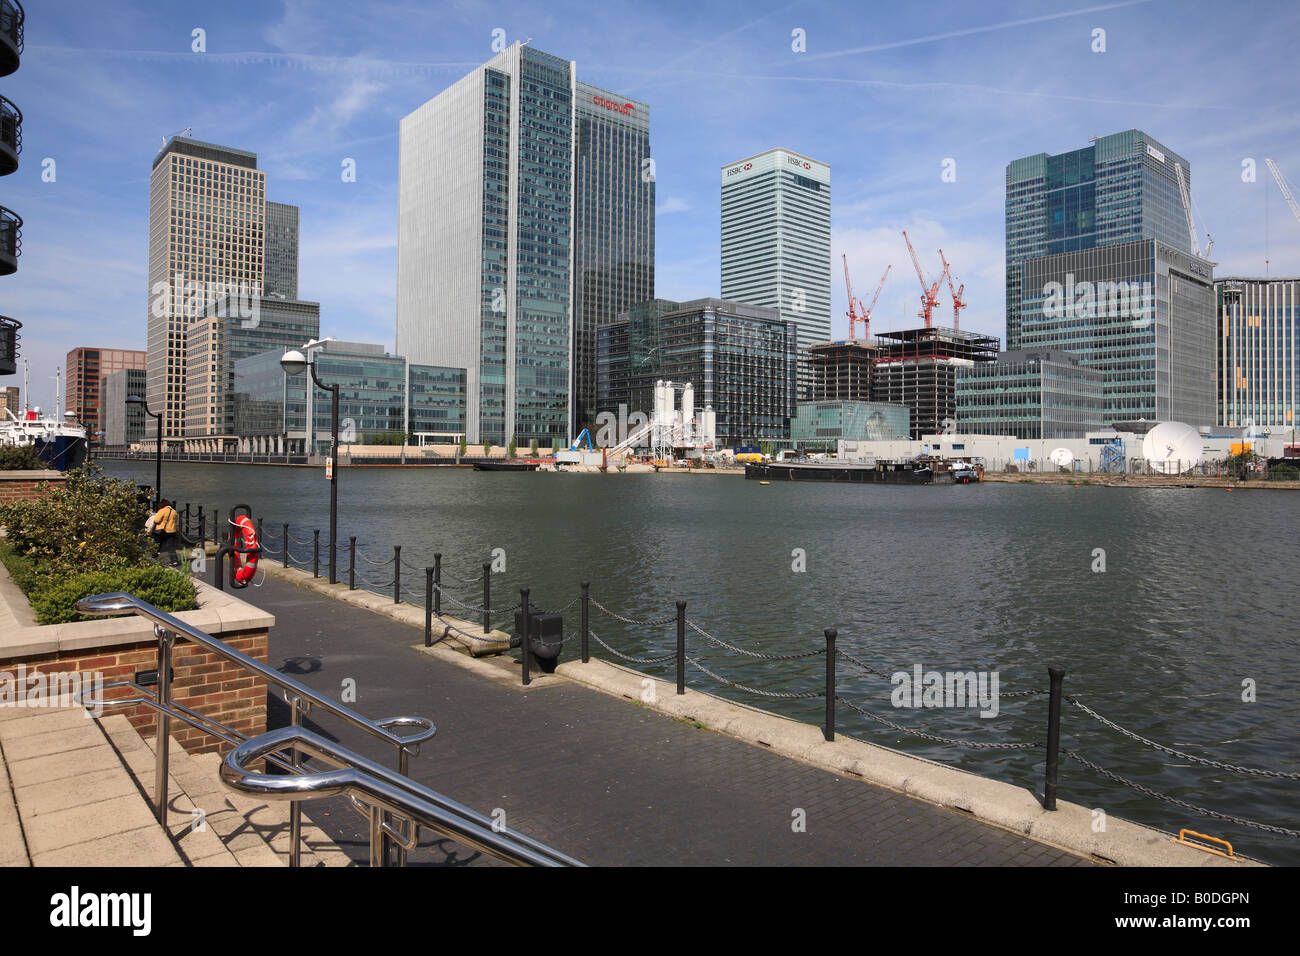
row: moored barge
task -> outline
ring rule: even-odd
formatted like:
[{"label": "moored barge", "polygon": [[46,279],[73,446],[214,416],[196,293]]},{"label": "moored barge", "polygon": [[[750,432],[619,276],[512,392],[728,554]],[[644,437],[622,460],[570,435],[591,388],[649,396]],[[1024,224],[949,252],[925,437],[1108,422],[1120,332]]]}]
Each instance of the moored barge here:
[{"label": "moored barge", "polygon": [[747,464],[745,474],[746,478],[774,481],[823,481],[849,483],[948,484],[982,480],[982,473],[969,463],[948,461],[936,458],[918,458],[904,461],[882,461],[797,460]]}]

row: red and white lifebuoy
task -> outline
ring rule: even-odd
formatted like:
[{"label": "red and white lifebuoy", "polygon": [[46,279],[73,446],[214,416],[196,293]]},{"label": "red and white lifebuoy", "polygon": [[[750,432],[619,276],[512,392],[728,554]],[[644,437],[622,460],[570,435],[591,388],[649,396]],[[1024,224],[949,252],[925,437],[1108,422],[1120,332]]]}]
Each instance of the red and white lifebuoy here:
[{"label": "red and white lifebuoy", "polygon": [[257,538],[256,529],[250,517],[241,514],[234,520],[235,532],[243,539],[233,553],[233,575],[235,586],[245,587],[255,575],[260,554],[260,544]]}]

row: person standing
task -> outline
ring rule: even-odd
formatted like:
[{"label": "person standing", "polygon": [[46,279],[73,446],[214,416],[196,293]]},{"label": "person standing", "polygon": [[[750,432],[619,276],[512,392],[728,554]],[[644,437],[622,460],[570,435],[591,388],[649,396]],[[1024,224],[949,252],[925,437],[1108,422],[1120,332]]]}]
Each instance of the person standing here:
[{"label": "person standing", "polygon": [[157,540],[160,558],[167,555],[167,564],[179,567],[179,559],[177,555],[178,537],[178,514],[169,500],[163,499],[160,503],[160,509],[146,521],[145,531]]}]

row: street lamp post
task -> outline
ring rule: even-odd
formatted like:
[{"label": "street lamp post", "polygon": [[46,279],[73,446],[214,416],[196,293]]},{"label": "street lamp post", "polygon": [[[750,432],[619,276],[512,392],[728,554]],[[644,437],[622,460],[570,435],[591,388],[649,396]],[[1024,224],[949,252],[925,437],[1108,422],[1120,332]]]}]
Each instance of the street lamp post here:
[{"label": "street lamp post", "polygon": [[[286,376],[297,375],[308,369],[316,386],[331,393],[332,405],[332,433],[330,486],[330,532],[329,555],[329,580],[331,584],[337,583],[337,505],[339,462],[338,458],[339,436],[339,384],[327,385],[317,377],[313,361],[297,350],[290,350],[283,356],[280,364]],[[313,422],[307,421],[308,433],[313,431]]]},{"label": "street lamp post", "polygon": [[156,466],[155,495],[154,507],[156,511],[161,505],[162,440],[163,413],[152,413],[148,407],[147,402],[142,396],[132,395],[126,398],[126,404],[137,404],[142,406],[145,415],[156,419]]}]

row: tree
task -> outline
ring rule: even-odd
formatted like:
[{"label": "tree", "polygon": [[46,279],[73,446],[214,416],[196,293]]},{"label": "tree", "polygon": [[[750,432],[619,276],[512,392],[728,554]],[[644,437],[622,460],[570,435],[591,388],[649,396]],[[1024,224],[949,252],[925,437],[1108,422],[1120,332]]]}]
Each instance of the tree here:
[{"label": "tree", "polygon": [[539,445],[538,440],[535,436],[531,441],[530,446],[530,453],[532,457],[536,457],[538,454]]},{"label": "tree", "polygon": [[485,439],[482,444],[483,448],[484,456],[489,456],[493,445],[491,439]]},{"label": "tree", "polygon": [[513,434],[508,445],[508,457],[513,458],[516,456],[517,446],[517,440],[516,435]]},{"label": "tree", "polygon": [[466,436],[462,434],[460,441],[459,448],[458,457],[465,457],[467,450],[467,440]]}]

